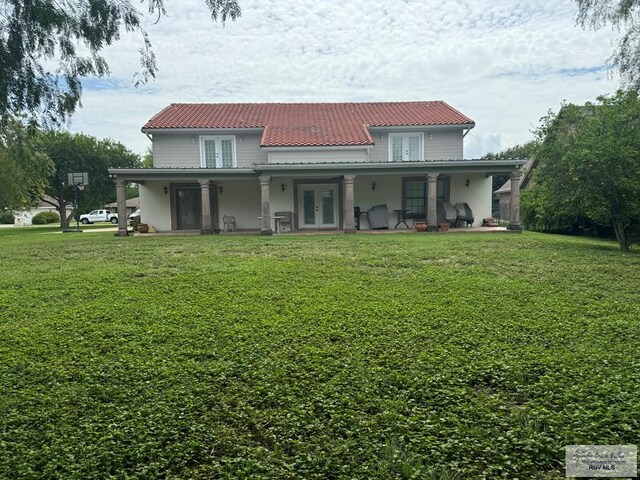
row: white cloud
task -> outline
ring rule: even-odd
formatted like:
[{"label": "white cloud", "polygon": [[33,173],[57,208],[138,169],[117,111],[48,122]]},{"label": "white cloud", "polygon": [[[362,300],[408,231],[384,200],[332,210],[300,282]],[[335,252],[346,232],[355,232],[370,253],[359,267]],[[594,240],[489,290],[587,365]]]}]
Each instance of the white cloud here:
[{"label": "white cloud", "polygon": [[617,84],[600,69],[610,54],[613,32],[585,32],[575,26],[575,2],[570,0],[502,1],[389,0],[296,0],[240,0],[244,16],[224,26],[211,22],[203,0],[186,0],[167,4],[169,15],[154,26],[149,18],[148,25],[160,69],[157,80],[137,90],[129,82],[138,65],[139,36],[129,34],[105,52],[112,70],[113,88],[87,88],[83,101],[84,108],[75,115],[71,129],[121,141],[141,153],[149,143],[139,129],[150,117],[171,102],[360,101],[443,99],[475,120],[478,126],[466,137],[465,156],[474,157],[530,140],[532,129],[549,108],[557,110],[562,100],[580,103],[615,90]]}]

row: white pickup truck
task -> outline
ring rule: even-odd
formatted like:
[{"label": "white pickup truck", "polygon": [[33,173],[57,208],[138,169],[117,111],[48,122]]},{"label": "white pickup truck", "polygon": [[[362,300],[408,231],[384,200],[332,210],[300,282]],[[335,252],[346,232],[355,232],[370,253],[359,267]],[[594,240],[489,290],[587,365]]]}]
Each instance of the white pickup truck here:
[{"label": "white pickup truck", "polygon": [[91,224],[95,222],[109,222],[113,224],[118,224],[118,217],[117,213],[113,213],[109,210],[100,209],[98,210],[94,210],[87,214],[80,215],[79,219],[81,223],[86,225]]}]

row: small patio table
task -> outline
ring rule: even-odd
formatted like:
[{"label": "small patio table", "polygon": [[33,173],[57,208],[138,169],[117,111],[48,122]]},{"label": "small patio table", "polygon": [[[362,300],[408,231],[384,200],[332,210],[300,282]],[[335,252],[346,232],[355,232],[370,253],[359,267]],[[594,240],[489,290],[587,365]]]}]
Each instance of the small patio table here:
[{"label": "small patio table", "polygon": [[407,214],[410,210],[402,209],[395,209],[397,210],[393,210],[396,214],[397,218],[397,222],[394,228],[395,229],[397,229],[400,224],[404,224],[405,225],[407,229],[411,228],[407,223]]},{"label": "small patio table", "polygon": [[[281,221],[288,217],[282,216],[271,216],[270,219],[275,221],[275,232],[278,234],[282,233],[281,232]],[[257,217],[261,220],[262,220],[262,216]]]}]

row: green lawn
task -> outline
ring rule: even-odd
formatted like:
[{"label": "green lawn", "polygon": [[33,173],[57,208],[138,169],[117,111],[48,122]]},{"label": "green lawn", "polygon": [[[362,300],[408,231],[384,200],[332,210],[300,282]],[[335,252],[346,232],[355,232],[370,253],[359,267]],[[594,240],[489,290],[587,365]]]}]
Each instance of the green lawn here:
[{"label": "green lawn", "polygon": [[112,233],[35,234],[30,229],[0,230],[0,478],[279,478],[564,479],[564,444],[639,444],[640,436],[640,253],[621,254],[614,243],[539,234],[452,234],[273,236],[211,236],[114,238]]}]

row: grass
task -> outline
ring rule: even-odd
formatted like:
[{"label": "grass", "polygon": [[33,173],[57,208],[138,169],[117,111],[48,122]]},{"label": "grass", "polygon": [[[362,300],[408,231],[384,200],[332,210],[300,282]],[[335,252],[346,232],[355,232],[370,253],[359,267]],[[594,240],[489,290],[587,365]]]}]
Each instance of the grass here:
[{"label": "grass", "polygon": [[[0,238],[17,236],[32,235],[46,233],[62,233],[59,224],[51,224],[47,225],[12,226],[0,226]],[[101,231],[101,230],[117,228],[117,226],[109,223],[95,223],[97,224],[85,225],[80,224],[80,229],[82,232],[91,231]],[[69,229],[76,230],[76,224],[74,222],[69,225]]]},{"label": "grass", "polygon": [[6,236],[1,230],[0,241],[0,478],[300,478],[563,479],[565,444],[638,444],[640,420],[637,395],[640,390],[640,254],[620,254],[612,242],[533,234],[378,235],[150,237],[114,238],[111,233],[88,232],[81,235],[37,235],[30,232]]}]

